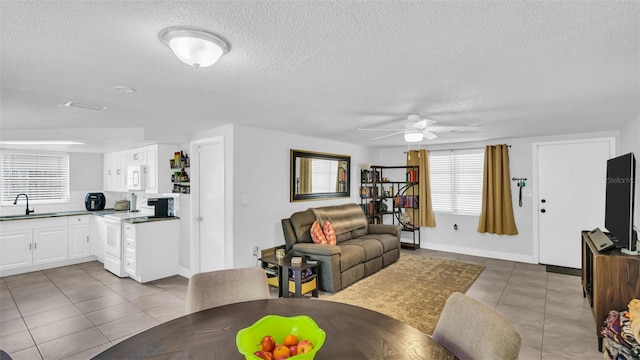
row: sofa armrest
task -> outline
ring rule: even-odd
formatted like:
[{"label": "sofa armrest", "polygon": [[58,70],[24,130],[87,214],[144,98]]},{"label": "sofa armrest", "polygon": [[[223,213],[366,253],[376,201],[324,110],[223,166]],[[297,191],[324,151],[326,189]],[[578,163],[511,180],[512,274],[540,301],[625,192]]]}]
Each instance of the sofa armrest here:
[{"label": "sofa armrest", "polygon": [[401,226],[399,225],[383,224],[369,224],[368,227],[368,233],[371,234],[389,234],[393,235],[400,236],[401,232]]},{"label": "sofa armrest", "polygon": [[323,245],[312,243],[297,243],[292,247],[296,252],[303,253],[311,255],[326,256],[330,256],[340,254],[341,250],[339,246],[335,245]]}]

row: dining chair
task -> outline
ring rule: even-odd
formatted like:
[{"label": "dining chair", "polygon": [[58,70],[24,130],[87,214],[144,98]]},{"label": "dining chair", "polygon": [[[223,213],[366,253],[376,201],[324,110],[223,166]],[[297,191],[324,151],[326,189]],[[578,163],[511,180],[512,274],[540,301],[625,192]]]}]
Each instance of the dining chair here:
[{"label": "dining chair", "polygon": [[521,345],[521,336],[510,323],[496,311],[473,299],[461,293],[455,292],[447,300],[441,316],[436,325],[432,338],[456,356],[459,360],[483,360],[487,359],[498,360],[513,360],[518,358]]},{"label": "dining chair", "polygon": [[271,297],[265,271],[259,267],[252,267],[250,268],[230,269],[200,273],[193,275],[189,281],[187,290],[186,309],[187,314],[219,306],[246,301],[264,299],[268,299]]}]

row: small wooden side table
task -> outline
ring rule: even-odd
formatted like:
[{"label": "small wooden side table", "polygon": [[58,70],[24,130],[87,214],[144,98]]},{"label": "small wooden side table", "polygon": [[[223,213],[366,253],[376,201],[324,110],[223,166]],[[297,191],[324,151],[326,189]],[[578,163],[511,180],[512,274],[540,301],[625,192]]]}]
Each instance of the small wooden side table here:
[{"label": "small wooden side table", "polygon": [[[318,297],[317,280],[317,271],[318,263],[311,264],[304,261],[300,264],[292,264],[290,255],[279,261],[274,255],[271,255],[258,259],[264,263],[278,266],[278,279],[279,297],[287,298],[292,292],[294,297],[301,297],[311,291],[312,297]],[[308,269],[312,269],[312,275],[306,277],[302,282],[301,274]],[[289,271],[290,269],[295,271],[296,276],[292,279],[289,278]]]}]

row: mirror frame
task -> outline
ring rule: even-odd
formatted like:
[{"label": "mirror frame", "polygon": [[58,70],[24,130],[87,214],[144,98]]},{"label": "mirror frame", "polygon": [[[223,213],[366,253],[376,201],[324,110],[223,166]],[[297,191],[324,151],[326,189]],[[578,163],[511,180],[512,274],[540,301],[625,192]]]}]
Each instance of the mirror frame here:
[{"label": "mirror frame", "polygon": [[[317,152],[292,149],[290,151],[290,202],[301,201],[306,201],[327,199],[336,198],[350,197],[350,190],[351,184],[350,175],[351,169],[350,160],[350,156],[345,155]],[[332,160],[341,161],[345,161],[347,164],[345,191],[341,192],[316,193],[306,194],[296,194],[296,180],[295,178],[297,170],[296,165],[296,158],[306,158]]]}]

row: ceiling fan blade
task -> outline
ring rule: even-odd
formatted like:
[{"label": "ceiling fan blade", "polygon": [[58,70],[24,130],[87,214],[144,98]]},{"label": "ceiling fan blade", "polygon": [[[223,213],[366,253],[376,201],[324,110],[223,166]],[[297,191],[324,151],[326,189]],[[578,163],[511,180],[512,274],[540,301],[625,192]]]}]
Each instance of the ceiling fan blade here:
[{"label": "ceiling fan blade", "polygon": [[427,119],[423,119],[419,121],[411,124],[410,127],[418,129],[425,129],[427,126]]},{"label": "ceiling fan blade", "polygon": [[438,136],[436,134],[429,131],[425,131],[424,130],[423,135],[426,140],[432,140],[438,138]]},{"label": "ceiling fan blade", "polygon": [[441,132],[450,131],[480,131],[481,129],[480,127],[470,126],[430,126],[428,127],[429,131],[443,131]]},{"label": "ceiling fan blade", "polygon": [[377,140],[392,136],[405,133],[404,132],[404,130],[397,132],[389,134],[388,134],[374,138],[370,139],[373,140]]},{"label": "ceiling fan blade", "polygon": [[391,128],[357,128],[358,131],[402,131],[405,129]]}]

